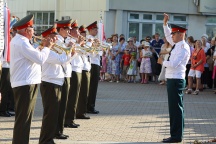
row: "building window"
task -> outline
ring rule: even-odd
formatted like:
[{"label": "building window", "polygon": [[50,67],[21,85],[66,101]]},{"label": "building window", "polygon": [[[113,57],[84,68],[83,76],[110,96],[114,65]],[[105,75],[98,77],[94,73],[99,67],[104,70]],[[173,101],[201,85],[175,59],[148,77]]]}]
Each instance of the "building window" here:
[{"label": "building window", "polygon": [[54,18],[55,18],[54,12],[50,12],[38,11],[30,11],[26,13],[31,14],[35,15],[34,16],[34,20],[35,32],[36,35],[40,35],[42,31],[43,31],[49,28],[49,27],[53,26],[54,22]]},{"label": "building window", "polygon": [[131,13],[130,15],[130,19],[139,19],[139,14],[135,14]]},{"label": "building window", "polygon": [[156,20],[163,20],[164,16],[165,15],[156,15]]},{"label": "building window", "polygon": [[152,31],[153,25],[151,24],[142,24],[142,36],[143,38],[147,36],[152,36]]},{"label": "building window", "polygon": [[152,20],[152,15],[150,14],[144,14],[143,17],[144,20]]},{"label": "building window", "polygon": [[210,37],[215,37],[216,35],[216,16],[209,16],[207,17],[206,28],[206,34]]},{"label": "building window", "polygon": [[186,16],[173,16],[173,21],[179,21],[180,22],[181,21],[186,22]]},{"label": "building window", "polygon": [[129,23],[129,37],[132,37],[137,36],[135,37],[139,38],[139,23]]},{"label": "building window", "polygon": [[[155,34],[155,33],[159,33],[161,38],[164,36],[163,24],[163,20],[164,16],[163,13],[137,13],[129,12],[128,23],[129,29],[128,33],[128,37],[136,36],[139,41],[147,36],[151,36]],[[183,15],[178,15],[170,14],[170,18],[169,23],[171,23],[179,25],[186,27],[187,25],[187,16]],[[134,15],[132,19],[131,15]],[[135,16],[136,14],[136,18],[135,20]]]}]

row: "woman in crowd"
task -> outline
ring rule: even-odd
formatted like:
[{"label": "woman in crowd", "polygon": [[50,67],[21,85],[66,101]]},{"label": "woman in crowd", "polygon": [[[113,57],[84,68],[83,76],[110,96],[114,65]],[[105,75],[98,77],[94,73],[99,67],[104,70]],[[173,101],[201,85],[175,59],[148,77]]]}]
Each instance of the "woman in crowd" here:
[{"label": "woman in crowd", "polygon": [[[197,40],[195,46],[195,48],[192,54],[191,59],[191,68],[188,75],[188,91],[187,89],[186,94],[191,94],[198,95],[199,91],[199,89],[201,86],[201,75],[204,70],[204,65],[206,61],[206,58],[205,53],[202,47],[202,44],[200,40]],[[193,77],[195,77],[196,75],[196,90],[192,93]]]},{"label": "woman in crowd", "polygon": [[[138,48],[137,55],[137,66],[140,78],[140,83],[142,78],[140,71],[140,67],[142,59],[140,56],[140,52],[141,54],[143,47],[144,49],[144,45],[140,45]],[[142,42],[141,41],[141,43],[142,43]]]},{"label": "woman in crowd", "polygon": [[[112,59],[111,52],[111,48],[108,48],[106,52],[107,62],[107,73],[109,76],[110,77],[106,80],[111,81],[113,79],[112,76]],[[107,38],[107,44],[108,43],[112,44],[110,43],[112,43],[111,39],[112,38]],[[108,41],[108,39],[109,39],[111,40]]]},{"label": "woman in crowd", "polygon": [[113,34],[112,37],[112,48],[110,52],[111,58],[112,56],[112,67],[111,65],[112,72],[112,76],[113,76],[110,82],[113,82],[114,80],[113,78],[115,77],[117,83],[119,83],[120,73],[120,62],[121,58],[120,56],[121,48],[118,42],[118,36],[117,34]]},{"label": "woman in crowd", "polygon": [[149,75],[152,72],[151,65],[150,57],[152,57],[152,53],[149,48],[150,48],[150,44],[147,42],[144,43],[144,48],[140,54],[140,56],[142,59],[140,68],[140,72],[142,76],[141,84],[142,82],[142,84],[146,84],[148,83]]},{"label": "woman in crowd", "polygon": [[[211,88],[212,88],[212,78],[211,80],[212,75],[212,71],[213,70],[209,69],[209,65],[206,63],[205,63],[204,67],[205,69],[202,75],[201,81],[203,85],[203,88],[208,88],[206,87]],[[211,50],[210,53],[207,53],[210,47],[210,45],[207,41],[208,37],[205,33],[201,38],[202,43],[202,47],[206,55],[206,61],[213,55],[213,53]]]},{"label": "woman in crowd", "polygon": [[129,53],[131,54],[133,52],[137,53],[137,48],[134,44],[134,39],[133,38],[129,38],[127,42],[128,42],[128,46],[127,44],[126,48],[129,49]]},{"label": "woman in crowd", "polygon": [[[170,51],[171,51],[172,47],[172,46],[166,39],[166,37],[163,38],[164,43],[161,48],[160,54],[160,58],[161,57],[166,61],[168,59]],[[160,85],[164,85],[165,83],[165,68],[166,67],[162,66],[161,72],[159,76],[158,80],[161,81]]]},{"label": "woman in crowd", "polygon": [[[189,44],[190,48],[191,56],[193,51],[194,50],[195,44],[195,42],[193,36],[189,36],[187,39],[188,44]],[[186,73],[185,77],[186,81],[186,87],[188,84],[188,74],[190,70],[191,66],[191,61],[189,60],[187,65],[186,66]]]},{"label": "woman in crowd", "polygon": [[123,66],[124,64],[122,60],[121,62],[122,58],[122,57],[124,53],[126,45],[125,44],[125,38],[123,37],[119,39],[119,44],[120,50],[119,54],[120,62],[120,70],[121,78],[123,78],[122,72],[123,70]]}]

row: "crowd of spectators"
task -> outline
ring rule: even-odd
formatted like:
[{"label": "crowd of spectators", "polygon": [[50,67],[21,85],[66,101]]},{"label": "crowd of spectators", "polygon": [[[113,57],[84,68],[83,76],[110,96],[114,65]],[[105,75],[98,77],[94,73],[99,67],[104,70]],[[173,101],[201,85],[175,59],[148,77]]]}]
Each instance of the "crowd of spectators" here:
[{"label": "crowd of spectators", "polygon": [[[165,74],[166,68],[161,65],[157,63],[157,59],[161,57],[165,60],[167,60],[172,49],[172,45],[167,42],[166,37],[160,38],[160,36],[157,32],[153,37],[147,36],[139,42],[136,37],[131,37],[126,40],[122,33],[119,37],[118,34],[114,34],[105,42],[109,43],[112,47],[104,52],[101,61],[101,74],[100,81],[117,82],[136,83],[147,84],[152,81],[161,85],[165,85],[166,81]],[[216,67],[216,61],[213,60],[216,59],[215,43],[215,37],[209,38],[207,34],[203,34],[198,40],[194,40],[193,36],[186,37],[185,41],[189,44],[191,52],[191,56],[190,60],[187,65],[186,74],[186,94],[191,94],[198,95],[203,89],[212,88],[216,87],[215,79]]]}]

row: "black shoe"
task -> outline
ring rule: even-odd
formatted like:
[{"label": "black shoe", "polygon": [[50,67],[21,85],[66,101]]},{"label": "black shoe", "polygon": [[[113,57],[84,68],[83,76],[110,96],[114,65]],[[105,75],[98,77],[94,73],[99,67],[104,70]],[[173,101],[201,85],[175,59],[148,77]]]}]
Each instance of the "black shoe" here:
[{"label": "black shoe", "polygon": [[67,136],[62,134],[59,134],[55,136],[55,139],[67,139],[68,137]]},{"label": "black shoe", "polygon": [[167,138],[164,138],[163,141],[171,138],[171,137]]},{"label": "black shoe", "polygon": [[79,125],[74,123],[70,123],[72,124],[64,124],[64,127],[69,128],[78,128]]},{"label": "black shoe", "polygon": [[99,114],[99,111],[98,111],[94,109],[95,110],[88,110],[87,113],[94,114]]},{"label": "black shoe", "polygon": [[0,112],[0,116],[5,117],[11,117],[12,116],[9,112],[5,111],[6,112]]},{"label": "black shoe", "polygon": [[12,116],[15,116],[15,113],[12,113],[8,111],[6,112]]},{"label": "black shoe", "polygon": [[77,115],[76,118],[79,119],[90,119],[90,117],[85,115],[85,114],[81,115]]},{"label": "black shoe", "polygon": [[69,138],[69,135],[61,134],[63,135],[67,138]]},{"label": "black shoe", "polygon": [[178,143],[183,141],[181,140],[176,139],[169,137],[171,138],[168,138],[162,141],[164,143]]},{"label": "black shoe", "polygon": [[73,120],[72,124],[78,126],[79,128],[80,124],[73,123],[75,122]]}]

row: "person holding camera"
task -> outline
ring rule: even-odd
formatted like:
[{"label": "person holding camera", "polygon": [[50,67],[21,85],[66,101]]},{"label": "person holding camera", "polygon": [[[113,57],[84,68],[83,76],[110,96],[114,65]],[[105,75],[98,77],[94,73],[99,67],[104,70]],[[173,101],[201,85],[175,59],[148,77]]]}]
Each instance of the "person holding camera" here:
[{"label": "person holding camera", "polygon": [[[201,75],[204,70],[204,65],[206,62],[206,58],[204,50],[202,48],[202,42],[199,40],[197,40],[195,44],[195,48],[193,52],[192,51],[191,62],[191,66],[188,76],[188,90],[184,93],[188,94],[192,94],[197,95],[199,94],[199,89],[201,85]],[[196,76],[196,90],[193,92],[192,93],[193,78],[194,77]]]}]

